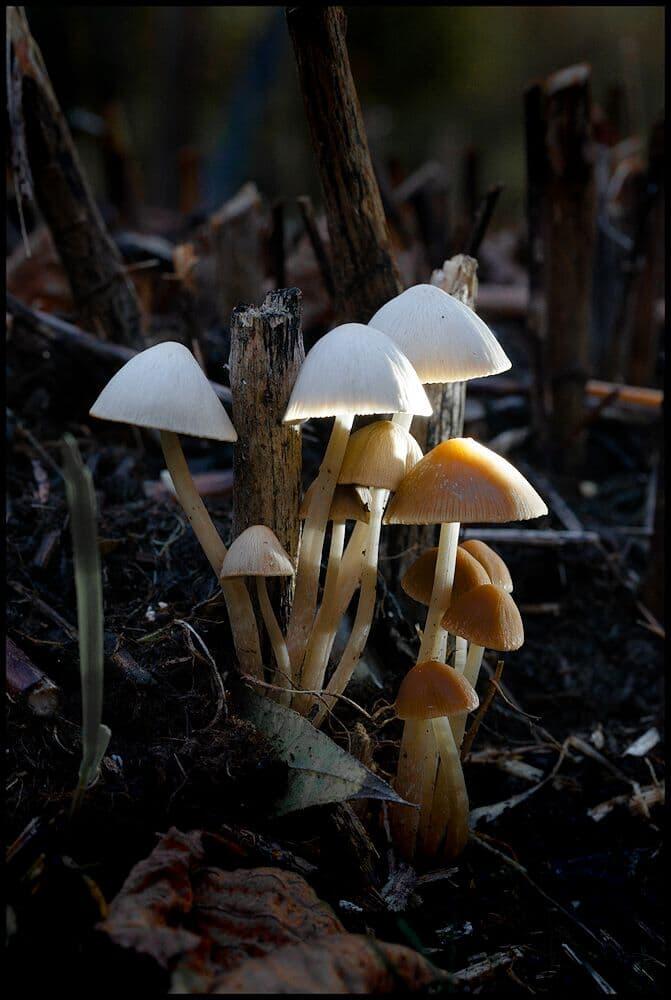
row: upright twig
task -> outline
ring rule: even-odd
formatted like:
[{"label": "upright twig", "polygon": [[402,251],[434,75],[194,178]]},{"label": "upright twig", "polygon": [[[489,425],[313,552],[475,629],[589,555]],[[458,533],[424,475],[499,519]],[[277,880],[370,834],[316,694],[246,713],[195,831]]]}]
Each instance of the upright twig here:
[{"label": "upright twig", "polygon": [[350,66],[345,37],[346,18],[341,6],[301,6],[287,8],[287,19],[296,57],[301,88],[324,197],[330,238],[336,313],[340,320],[365,322],[387,300],[400,292],[402,287],[392,254],[379,188],[375,177],[359,102]]},{"label": "upright twig", "polygon": [[596,207],[591,122],[590,67],[579,64],[556,73],[527,91],[526,102],[529,239],[530,245],[530,289],[529,322],[542,353],[549,392],[551,445],[555,463],[566,469],[577,467],[582,460],[585,433],[573,436],[582,419],[589,360],[589,338]]},{"label": "upright twig", "polygon": [[53,90],[41,53],[31,33],[23,8],[9,7],[7,11],[7,29],[13,69],[11,102],[21,108],[26,153],[30,168],[34,198],[48,225],[69,280],[78,310],[85,324],[103,338],[139,349],[143,347],[140,305],[134,289],[125,271],[119,252],[110,237],[95,203],[76,151],[70,131]]}]

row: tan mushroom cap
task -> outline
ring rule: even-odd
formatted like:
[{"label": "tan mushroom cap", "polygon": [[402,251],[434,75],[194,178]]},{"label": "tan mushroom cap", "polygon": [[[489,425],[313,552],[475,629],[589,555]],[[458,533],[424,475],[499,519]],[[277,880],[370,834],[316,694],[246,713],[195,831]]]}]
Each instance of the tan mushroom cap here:
[{"label": "tan mushroom cap", "polygon": [[439,287],[428,284],[418,284],[404,291],[383,305],[370,320],[370,326],[377,328],[389,336],[410,360],[423,383],[442,383],[460,381],[496,374],[508,370],[511,363],[492,332],[473,310]]},{"label": "tan mushroom cap", "polygon": [[284,417],[284,422],[299,422],[310,418],[404,412],[430,416],[432,408],[416,372],[406,357],[386,335],[371,327],[358,323],[347,323],[335,328],[318,340],[308,353],[294,385]]},{"label": "tan mushroom cap", "polygon": [[420,524],[490,522],[503,522],[529,519],[548,514],[547,506],[529,482],[504,458],[470,438],[456,438],[442,442],[423,457],[400,484],[388,507],[384,520],[388,524]]},{"label": "tan mushroom cap", "polygon": [[399,718],[420,720],[451,716],[476,709],[479,703],[478,695],[467,679],[452,667],[436,660],[426,660],[414,666],[405,677],[401,684],[395,703],[396,712]]},{"label": "tan mushroom cap", "polygon": [[243,576],[269,577],[284,576],[292,576],[295,571],[290,558],[271,529],[262,525],[255,525],[248,528],[239,535],[232,544],[224,560],[220,577],[224,579]]},{"label": "tan mushroom cap", "polygon": [[214,440],[237,441],[237,433],[224,408],[195,358],[185,346],[176,342],[164,342],[141,352],[132,358],[115,374],[102,391],[89,411],[91,416],[101,419]]},{"label": "tan mushroom cap", "polygon": [[490,582],[509,593],[513,592],[513,581],[507,566],[502,558],[492,548],[482,541],[475,539],[470,539],[463,542],[460,547],[471,555],[484,567],[490,578]]},{"label": "tan mushroom cap", "polygon": [[361,428],[352,434],[348,442],[338,480],[340,484],[351,484],[393,491],[408,472],[415,466],[422,456],[421,447],[407,430],[387,420],[373,422]]},{"label": "tan mushroom cap", "polygon": [[[370,519],[370,513],[368,506],[370,495],[368,490],[345,485],[336,487],[328,516],[328,520],[341,523],[349,520],[353,520],[368,523]],[[315,490],[317,481],[315,480],[309,486],[304,495],[299,512],[299,518],[304,521],[307,517],[310,502]]]},{"label": "tan mushroom cap", "polygon": [[518,608],[511,596],[501,588],[491,584],[486,584],[464,594],[450,605],[442,620],[442,626],[452,633],[480,646],[499,651],[512,651],[521,647],[524,641],[523,623]]},{"label": "tan mushroom cap", "polygon": [[[423,552],[406,572],[401,581],[401,587],[407,595],[427,607],[430,603],[434,579],[438,548],[434,547]],[[459,546],[456,555],[454,579],[452,591],[452,601],[468,591],[490,582],[490,578],[482,564]]]}]

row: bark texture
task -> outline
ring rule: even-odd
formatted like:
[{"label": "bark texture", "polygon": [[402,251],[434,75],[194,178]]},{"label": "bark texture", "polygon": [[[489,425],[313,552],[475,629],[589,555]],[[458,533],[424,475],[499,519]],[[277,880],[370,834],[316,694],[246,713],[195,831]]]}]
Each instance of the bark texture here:
[{"label": "bark texture", "polygon": [[[235,537],[252,524],[262,524],[272,529],[292,559],[296,558],[299,535],[298,513],[301,493],[301,433],[299,427],[283,424],[282,420],[294,382],[305,357],[301,328],[301,294],[296,288],[270,292],[261,306],[239,306],[233,312],[231,319],[230,373],[233,405],[233,419],[238,435],[238,442],[235,448],[233,522]],[[292,579],[284,578],[269,589],[281,627],[286,628],[292,599],[293,585]]]},{"label": "bark texture", "polygon": [[403,289],[393,257],[379,188],[374,172],[358,98],[350,66],[345,37],[347,17],[339,6],[310,6],[287,7],[287,19],[294,48],[309,127],[323,191],[330,237],[336,312],[339,321],[366,322],[379,307]]},{"label": "bark texture", "polygon": [[527,122],[528,214],[531,255],[531,283],[530,318],[532,329],[543,356],[541,381],[547,386],[550,409],[550,453],[556,465],[567,470],[580,466],[583,457],[584,431],[580,431],[584,410],[584,395],[588,372],[596,207],[591,119],[590,68],[583,64],[559,71],[527,92],[526,104]]}]

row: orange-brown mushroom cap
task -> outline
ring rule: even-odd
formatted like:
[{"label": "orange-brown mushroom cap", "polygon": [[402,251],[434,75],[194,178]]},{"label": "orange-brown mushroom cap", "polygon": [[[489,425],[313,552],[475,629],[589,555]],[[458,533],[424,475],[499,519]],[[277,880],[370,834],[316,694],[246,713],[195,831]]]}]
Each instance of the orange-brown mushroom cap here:
[{"label": "orange-brown mushroom cap", "polygon": [[471,555],[484,567],[490,578],[490,582],[509,593],[513,592],[513,581],[507,566],[502,558],[492,548],[482,541],[475,539],[469,539],[461,543],[460,547]]},{"label": "orange-brown mushroom cap", "polygon": [[517,606],[511,596],[500,587],[491,584],[487,584],[470,591],[451,604],[441,622],[442,626],[450,632],[480,646],[500,651],[510,651],[518,649],[524,643],[524,633],[522,620]]},{"label": "orange-brown mushroom cap", "polygon": [[505,522],[534,518],[548,513],[547,507],[532,485],[504,458],[470,438],[456,438],[442,442],[421,459],[401,482],[387,509],[384,521],[388,524],[421,524],[491,522]]},{"label": "orange-brown mushroom cap", "polygon": [[396,713],[400,719],[429,719],[454,715],[464,712],[472,711],[478,707],[479,701],[477,693],[465,677],[453,668],[437,660],[427,660],[419,663],[412,668],[402,682],[395,703]]},{"label": "orange-brown mushroom cap", "polygon": [[[368,490],[351,486],[345,485],[336,487],[329,512],[328,520],[342,523],[348,520],[354,520],[369,523],[370,513],[366,505],[369,500],[370,495]],[[306,520],[311,498],[316,487],[316,479],[306,490],[299,512],[299,519]]]},{"label": "orange-brown mushroom cap", "polygon": [[[406,594],[420,603],[429,606],[434,580],[438,549],[434,547],[423,552],[406,572],[401,581],[401,586]],[[457,550],[452,595],[453,600],[472,589],[490,582],[490,578],[484,566],[468,552],[459,547]]]}]

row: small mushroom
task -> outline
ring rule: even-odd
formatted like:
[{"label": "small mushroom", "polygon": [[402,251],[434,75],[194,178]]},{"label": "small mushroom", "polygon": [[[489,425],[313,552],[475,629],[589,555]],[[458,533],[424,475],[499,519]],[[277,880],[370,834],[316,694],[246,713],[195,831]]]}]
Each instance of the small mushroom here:
[{"label": "small mushroom", "polygon": [[416,854],[427,860],[440,856],[455,857],[463,848],[468,838],[468,798],[458,751],[449,722],[451,716],[478,708],[478,695],[462,674],[437,660],[427,660],[419,663],[411,669],[402,682],[395,703],[396,713],[405,722],[400,750],[395,789],[405,800],[420,805],[419,812],[396,804],[390,807],[391,830],[394,844],[407,861],[412,861]]},{"label": "small mushroom", "polygon": [[355,415],[404,412],[428,415],[432,412],[430,403],[412,366],[392,341],[379,331],[360,323],[347,323],[333,329],[319,340],[307,354],[292,391],[283,421],[297,423],[307,419],[334,416],[335,420],[304,525],[297,569],[294,602],[287,635],[287,640],[294,676],[298,675],[316,608],[323,541],[331,503]]},{"label": "small mushroom", "polygon": [[[512,597],[502,587],[491,584],[485,584],[462,594],[452,601],[443,619],[443,626],[455,635],[462,637],[470,643],[463,676],[475,687],[477,683],[485,648],[501,651],[513,651],[521,647],[524,641],[523,623],[518,609]],[[455,740],[459,746],[463,738],[465,723],[465,714],[454,722]]]},{"label": "small mushroom", "polygon": [[286,643],[269,598],[266,581],[267,577],[293,576],[294,568],[290,558],[272,530],[262,525],[254,525],[242,532],[231,545],[221,567],[220,577],[222,582],[240,577],[254,577],[260,609],[272,645],[277,667],[275,674],[277,686],[285,689],[277,699],[288,706],[290,699],[291,675],[289,658]]},{"label": "small mushroom", "polygon": [[[158,430],[167,467],[179,501],[217,577],[227,551],[193,482],[178,436],[182,434],[214,440],[234,442],[238,439],[235,428],[195,358],[184,345],[174,342],[163,342],[137,354],[120,369],[106,385],[89,411],[92,417]],[[258,677],[263,676],[258,633],[249,595],[243,583],[231,582],[223,586],[236,648],[243,670]]]},{"label": "small mushroom", "polygon": [[509,593],[513,592],[513,581],[509,570],[503,559],[489,546],[481,540],[469,539],[461,543],[460,547],[469,553],[483,566],[490,578],[490,582]]},{"label": "small mushroom", "polygon": [[505,459],[469,438],[455,438],[441,443],[424,457],[402,481],[387,509],[384,523],[441,524],[440,536],[433,589],[418,659],[435,658],[441,646],[441,621],[450,603],[460,522],[500,522],[529,519],[547,514],[547,507],[530,483]]}]

